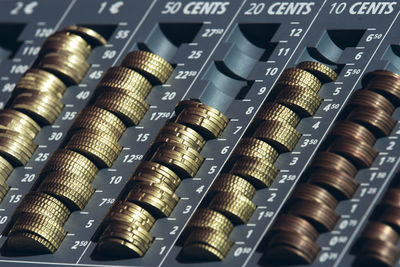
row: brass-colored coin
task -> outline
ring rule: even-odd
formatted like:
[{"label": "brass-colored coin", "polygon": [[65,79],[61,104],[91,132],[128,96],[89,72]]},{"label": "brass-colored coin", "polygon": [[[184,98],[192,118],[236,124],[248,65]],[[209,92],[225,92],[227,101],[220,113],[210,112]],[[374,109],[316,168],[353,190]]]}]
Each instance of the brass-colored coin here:
[{"label": "brass-colored coin", "polygon": [[170,169],[162,165],[155,162],[145,161],[144,161],[137,167],[133,175],[134,176],[140,176],[145,177],[151,180],[152,179],[157,179],[166,183],[171,189],[171,190],[175,191],[181,182],[181,181],[177,174],[176,174]]},{"label": "brass-colored coin", "polygon": [[104,45],[107,43],[106,39],[97,32],[89,28],[84,27],[75,25],[71,25],[73,26],[68,26],[63,28],[60,32],[69,32],[80,36],[88,42],[92,47],[100,45]]},{"label": "brass-colored coin", "polygon": [[178,116],[175,121],[176,122],[187,126],[193,129],[200,134],[201,134],[204,139],[208,140],[217,138],[221,135],[224,128],[218,127],[218,125],[211,120],[208,116],[192,110],[193,111],[189,113],[184,110]]},{"label": "brass-colored coin", "polygon": [[43,69],[52,73],[58,77],[64,82],[68,85],[75,85],[80,83],[90,67],[89,63],[85,59],[84,57],[75,54],[55,52],[51,52],[44,55],[39,62],[38,67]]},{"label": "brass-colored coin", "polygon": [[291,87],[286,87],[281,90],[278,95],[275,101],[280,104],[284,105],[288,107],[294,111],[301,117],[305,117],[312,116],[315,114],[322,102],[322,99],[316,92],[309,89],[295,86],[289,86]]},{"label": "brass-colored coin", "polygon": [[165,177],[157,177],[156,175],[152,175],[148,173],[142,173],[141,175],[133,176],[129,179],[129,188],[131,188],[135,186],[135,184],[140,183],[151,183],[158,187],[162,188],[166,187],[167,188],[173,192],[176,190],[175,184],[170,181]]},{"label": "brass-colored coin", "polygon": [[12,134],[8,134],[2,133],[4,134],[0,134],[0,155],[3,157],[15,167],[20,166],[26,165],[32,156],[37,146],[33,142],[32,140],[27,140]]},{"label": "brass-colored coin", "polygon": [[128,195],[126,199],[126,200],[136,204],[142,207],[148,211],[152,216],[156,218],[167,217],[172,213],[172,209],[171,206],[166,203],[150,193],[131,190]]},{"label": "brass-colored coin", "polygon": [[301,136],[301,135],[296,129],[289,125],[276,121],[263,121],[255,131],[252,137],[258,138],[268,143],[276,149],[281,152],[285,152],[292,151],[295,147]]},{"label": "brass-colored coin", "polygon": [[42,170],[41,175],[45,174],[52,171],[60,171],[73,173],[77,175],[81,175],[81,177],[91,182],[92,182],[98,171],[98,169],[95,164],[86,157],[74,151],[65,149],[58,149],[51,155],[49,159],[46,163]]},{"label": "brass-colored coin", "polygon": [[294,85],[307,89],[312,90],[312,91],[317,93],[323,84],[312,74],[305,70],[298,68],[288,68],[283,71],[277,82],[277,86],[290,86]]},{"label": "brass-colored coin", "polygon": [[201,243],[193,243],[183,247],[182,251],[182,255],[185,259],[197,261],[222,261],[225,259],[226,255],[222,254],[218,249],[216,249],[209,245]]},{"label": "brass-colored coin", "polygon": [[144,254],[142,250],[142,244],[138,242],[132,243],[126,241],[118,238],[103,238],[97,245],[95,252],[98,255],[105,256],[113,258],[125,258],[142,257]]},{"label": "brass-colored coin", "polygon": [[38,54],[39,58],[44,55],[50,53],[57,53],[76,54],[85,59],[90,55],[91,49],[90,45],[81,37],[78,35],[67,32],[56,32],[48,37],[43,44]]},{"label": "brass-colored coin", "polygon": [[208,207],[209,208],[217,211],[228,217],[231,222],[236,225],[240,224],[244,224],[248,222],[253,214],[256,208],[255,204],[245,196],[240,194],[231,193],[225,192],[218,192],[212,199]]},{"label": "brass-colored coin", "polygon": [[21,214],[30,213],[36,213],[44,215],[55,219],[60,225],[64,225],[69,216],[71,212],[69,210],[62,202],[50,195],[40,192],[31,192],[26,195],[18,206],[15,210],[12,217],[12,221],[15,221]]},{"label": "brass-colored coin", "polygon": [[152,226],[155,222],[155,221],[154,217],[144,209],[137,205],[133,203],[126,201],[118,201],[114,203],[110,209],[110,211],[115,212],[126,212],[132,215],[132,216],[135,214],[142,219],[149,222]]},{"label": "brass-colored coin", "polygon": [[150,52],[137,50],[130,53],[126,56],[121,65],[132,69],[142,74],[147,78],[153,83],[157,84],[161,83],[161,84],[166,82],[173,71],[173,68],[166,60],[159,56]]},{"label": "brass-colored coin", "polygon": [[31,118],[27,115],[19,111],[12,109],[3,109],[5,110],[0,110],[0,121],[2,121],[8,119],[8,118],[14,120],[18,123],[19,127],[25,129],[24,131],[27,135],[31,136],[32,139],[34,139],[40,130],[40,126]]},{"label": "brass-colored coin", "polygon": [[71,211],[76,210],[81,210],[84,208],[95,191],[92,185],[85,180],[75,176],[61,173],[57,172],[51,172],[46,176],[44,180],[40,185],[38,189],[39,192],[44,192],[54,196],[65,204]]},{"label": "brass-colored coin", "polygon": [[200,228],[195,230],[190,234],[189,235],[184,244],[184,247],[189,245],[192,244],[200,243],[209,245],[214,248],[216,249],[222,254],[226,256],[229,251],[233,245],[233,243],[229,238],[228,236],[221,232],[210,229],[204,228]]},{"label": "brass-colored coin", "polygon": [[107,91],[99,96],[94,104],[94,106],[105,109],[113,113],[118,117],[128,126],[137,125],[143,117],[148,110],[149,106],[144,100],[137,98],[131,96],[117,91]]},{"label": "brass-colored coin", "polygon": [[210,209],[201,208],[196,210],[191,219],[188,223],[187,227],[185,228],[185,232],[190,232],[190,230],[201,227],[213,229],[217,231],[220,231],[226,235],[229,236],[232,231],[233,231],[234,227],[233,225],[225,216],[218,212]]},{"label": "brass-colored coin", "polygon": [[223,125],[224,129],[229,122],[229,118],[218,110],[210,106],[204,104],[197,100],[183,100],[178,103],[175,108],[175,112],[179,115],[185,108],[192,108],[196,109],[198,108],[207,110],[214,118],[218,118],[217,120],[221,122],[221,125]]},{"label": "brass-colored coin", "polygon": [[283,105],[276,103],[271,102],[268,102],[264,103],[259,111],[256,115],[254,120],[256,121],[273,120],[279,121],[283,123],[286,123],[292,126],[292,127],[296,127],[300,121],[300,117],[294,112],[290,109]]},{"label": "brass-colored coin", "polygon": [[77,116],[69,130],[71,132],[81,129],[92,129],[94,130],[103,129],[103,125],[107,130],[107,132],[113,135],[118,139],[122,136],[126,129],[126,127],[120,119],[112,113],[104,109],[93,106],[87,106]]},{"label": "brass-colored coin", "polygon": [[237,160],[229,172],[233,174],[242,177],[250,182],[254,187],[258,189],[263,188],[270,187],[275,178],[279,172],[274,165],[262,160],[256,158],[244,157]]},{"label": "brass-colored coin", "polygon": [[232,174],[228,174],[224,173],[226,174],[220,174],[214,182],[210,188],[209,192],[218,192],[220,191],[225,192],[229,192],[238,193],[243,195],[250,199],[252,199],[256,193],[256,189],[248,182],[244,179],[238,176]]},{"label": "brass-colored coin", "polygon": [[107,136],[102,135],[95,131],[84,129],[76,132],[71,138],[65,147],[66,149],[70,149],[82,154],[87,157],[100,168],[111,167],[113,163],[121,152],[122,147],[117,140]]},{"label": "brass-colored coin", "polygon": [[115,223],[115,222],[108,225],[104,232],[104,234],[108,234],[112,232],[116,233],[120,233],[124,235],[127,241],[131,241],[132,240],[136,237],[138,237],[142,240],[145,245],[149,246],[153,240],[153,238],[146,229],[145,229],[140,225],[131,225]]},{"label": "brass-colored coin", "polygon": [[42,126],[46,125],[53,124],[63,109],[63,105],[60,100],[57,96],[47,93],[33,92],[24,92],[19,94],[18,94],[11,105],[12,108],[20,111],[28,115],[34,119],[38,124]]},{"label": "brass-colored coin", "polygon": [[309,72],[318,78],[322,83],[326,83],[335,81],[337,77],[337,73],[332,69],[326,65],[322,63],[315,61],[306,61],[299,63],[297,66],[297,68],[303,69]]},{"label": "brass-colored coin", "polygon": [[267,142],[251,137],[246,137],[241,139],[236,147],[233,152],[231,158],[233,159],[241,157],[248,157],[259,158],[272,164],[275,162],[279,155],[277,151],[271,146]]},{"label": "brass-colored coin", "polygon": [[55,253],[58,248],[56,247],[50,242],[44,238],[39,235],[33,233],[27,232],[16,232],[9,236],[7,240],[7,248],[13,251],[19,251],[24,252],[29,251],[35,253],[51,253],[51,254]]}]

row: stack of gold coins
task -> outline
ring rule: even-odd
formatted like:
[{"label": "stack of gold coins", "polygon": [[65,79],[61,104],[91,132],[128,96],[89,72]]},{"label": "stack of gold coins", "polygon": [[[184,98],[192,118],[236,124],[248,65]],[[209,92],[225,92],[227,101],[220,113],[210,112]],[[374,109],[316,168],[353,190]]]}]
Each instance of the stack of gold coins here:
[{"label": "stack of gold coins", "polygon": [[20,204],[14,212],[12,218],[13,225],[8,234],[8,238],[7,243],[8,247],[14,250],[23,251],[29,248],[30,252],[43,253],[54,253],[60,245],[66,234],[63,226],[70,214],[70,211],[59,201],[55,198],[44,193],[36,192],[29,192],[23,199]]},{"label": "stack of gold coins", "polygon": [[175,122],[185,125],[193,129],[203,136],[207,140],[219,137],[222,133],[222,132],[226,127],[229,121],[227,117],[216,109],[210,106],[202,104],[203,103],[193,100],[186,100],[178,103],[178,104],[175,110],[177,115]]},{"label": "stack of gold coins", "polygon": [[146,77],[153,85],[158,84],[162,84],[166,82],[172,73],[173,68],[166,60],[159,56],[155,54],[145,51],[133,51],[126,56],[121,65],[128,68],[132,69],[140,73]]},{"label": "stack of gold coins", "polygon": [[[139,217],[147,213],[156,218],[169,217],[180,198],[174,193],[183,179],[195,176],[204,159],[200,153],[207,140],[218,137],[228,124],[228,118],[216,109],[193,100],[187,100],[179,102],[176,108],[177,117],[164,125],[154,140],[144,159],[135,170],[124,189],[124,203],[129,203],[144,210]],[[129,239],[113,233],[110,229],[119,228],[112,221],[112,216],[116,215],[110,209],[110,214],[105,217],[98,232],[99,240],[95,253],[100,257],[106,255],[112,257],[116,256],[120,258],[127,257],[141,257],[148,248],[140,237],[139,233],[129,234]],[[245,192],[245,196],[252,197],[255,190],[247,181],[237,176],[238,186],[233,183],[221,184],[217,191],[223,188],[232,189],[236,192]],[[144,75],[148,79],[153,76],[150,80],[153,84],[162,82],[164,79],[160,73],[151,72],[151,69],[138,69],[140,65],[133,67],[127,63],[125,66],[134,69]],[[128,91],[130,95],[132,90],[125,85],[119,85],[101,82],[103,87],[120,92]],[[209,208],[210,213],[219,215],[222,224],[226,224],[228,228],[233,228],[232,223],[221,214]],[[227,230],[224,234],[227,244],[219,253],[225,255],[230,250],[231,242],[227,236],[231,230]],[[116,76],[119,69],[115,69],[104,77],[111,79]],[[193,240],[190,245],[197,248],[203,242]],[[203,222],[209,225],[214,222],[211,216],[208,222]],[[248,215],[243,215],[245,220]],[[226,211],[229,212],[229,206]]]},{"label": "stack of gold coins", "polygon": [[[251,218],[256,208],[252,200],[256,189],[269,188],[280,171],[273,165],[281,153],[293,151],[301,137],[300,133],[296,128],[302,118],[314,115],[322,102],[322,98],[318,94],[323,83],[330,82],[336,79],[337,74],[330,67],[318,62],[302,62],[295,68],[291,68],[284,71],[277,81],[272,93],[273,99],[267,99],[255,117],[245,137],[241,140],[233,151],[224,168],[224,173],[219,176],[211,188],[205,199],[208,203],[207,208],[218,212],[235,225],[246,224]],[[183,101],[176,107],[177,118],[176,122],[181,123],[198,130],[205,139],[218,136],[218,125],[224,125],[223,119],[214,112],[208,110],[202,113],[208,115],[201,121],[197,119],[197,124],[181,118],[183,116],[194,117],[193,106],[200,105],[194,101]],[[228,252],[224,254],[214,248],[197,246],[193,249],[191,244],[184,243],[181,256],[188,259],[197,257],[193,254],[206,255],[214,255],[209,259],[223,260]],[[311,240],[311,252],[316,254],[319,250],[315,243]],[[207,231],[206,227],[200,231]]]},{"label": "stack of gold coins", "polygon": [[7,128],[2,128],[4,129],[0,129],[0,155],[3,157],[14,166],[21,166],[26,165],[32,156],[38,146],[30,138],[25,135],[15,131]]}]

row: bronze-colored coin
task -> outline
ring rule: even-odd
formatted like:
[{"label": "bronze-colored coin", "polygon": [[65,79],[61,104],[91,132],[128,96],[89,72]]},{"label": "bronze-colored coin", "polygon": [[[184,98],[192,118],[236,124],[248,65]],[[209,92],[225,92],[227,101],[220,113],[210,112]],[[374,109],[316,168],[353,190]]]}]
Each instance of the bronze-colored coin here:
[{"label": "bronze-colored coin", "polygon": [[273,236],[269,246],[265,251],[265,256],[271,264],[275,264],[279,262],[281,264],[291,265],[306,264],[312,264],[320,249],[314,241],[306,236],[290,233],[280,233]]},{"label": "bronze-colored coin", "polygon": [[334,170],[330,170],[318,169],[313,171],[309,174],[307,182],[313,184],[317,185],[329,191],[336,199],[341,200],[349,199],[353,196],[357,189],[359,184],[356,180],[347,173],[342,171]]},{"label": "bronze-colored coin", "polygon": [[89,180],[87,181],[92,182],[96,175],[98,171],[98,167],[86,157],[74,151],[65,149],[58,149],[51,155],[49,159],[46,163],[41,172],[41,175],[45,175],[47,173],[52,171],[56,171],[69,172],[74,174],[79,175],[84,179]]},{"label": "bronze-colored coin", "polygon": [[73,132],[77,130],[84,129],[91,129],[98,130],[106,128],[108,133],[115,136],[118,140],[126,130],[126,127],[120,119],[112,113],[104,109],[93,106],[87,106],[78,114],[72,125],[69,130],[69,132]]},{"label": "bronze-colored coin", "polygon": [[372,163],[377,155],[377,153],[373,147],[365,143],[361,143],[355,140],[348,138],[338,138],[328,147],[328,151],[331,152],[336,153],[346,158],[354,164],[358,168],[365,168],[371,166]]},{"label": "bronze-colored coin", "polygon": [[362,89],[354,92],[349,100],[346,105],[346,107],[350,107],[354,108],[354,107],[367,109],[372,108],[385,111],[389,114],[392,114],[395,108],[393,104],[386,98],[380,94],[370,90]]},{"label": "bronze-colored coin", "polygon": [[89,28],[84,27],[75,25],[71,25],[73,26],[68,26],[63,28],[60,32],[69,32],[80,36],[88,42],[92,47],[101,45],[105,45],[107,43],[106,39],[97,32]]},{"label": "bronze-colored coin", "polygon": [[122,62],[121,66],[127,67],[132,69],[142,74],[147,78],[154,84],[161,84],[166,82],[172,73],[174,69],[166,60],[159,56],[150,52],[137,50],[129,53]]},{"label": "bronze-colored coin", "polygon": [[52,52],[44,55],[39,62],[38,67],[50,72],[59,77],[62,81],[68,85],[75,85],[80,83],[87,72],[89,70],[90,66],[84,58],[78,55],[56,52]]},{"label": "bronze-colored coin", "polygon": [[17,95],[11,105],[12,108],[22,112],[33,118],[38,124],[42,126],[46,125],[53,124],[63,109],[63,105],[60,100],[57,96],[47,93],[35,92],[24,92]]},{"label": "bronze-colored coin", "polygon": [[389,79],[395,82],[395,81],[399,81],[400,83],[400,76],[399,74],[386,70],[381,69],[370,72],[369,72],[363,76],[362,81],[362,86],[365,87],[374,79],[379,80]]},{"label": "bronze-colored coin", "polygon": [[330,207],[330,208],[335,209],[338,203],[338,202],[333,195],[331,195],[328,191],[321,187],[316,185],[303,183],[299,183],[301,184],[297,184],[291,196],[289,201],[291,202],[295,202],[299,200],[304,200],[317,202]]},{"label": "bronze-colored coin", "polygon": [[252,137],[246,137],[241,139],[236,147],[232,153],[231,159],[242,157],[246,157],[259,158],[272,164],[275,162],[279,155],[279,153],[270,145],[266,142]]},{"label": "bronze-colored coin", "polygon": [[399,239],[399,236],[395,230],[390,226],[386,224],[379,222],[370,221],[365,227],[363,231],[357,240],[355,244],[352,249],[352,254],[357,254],[357,252],[366,240],[367,241],[373,240],[371,241],[377,240],[390,243],[396,245]]},{"label": "bronze-colored coin", "polygon": [[263,188],[270,187],[278,173],[279,172],[274,165],[262,160],[257,158],[243,157],[236,161],[230,171],[233,174],[244,178],[250,182],[254,187],[258,189]]},{"label": "bronze-colored coin", "polygon": [[253,137],[260,139],[268,143],[272,146],[279,152],[285,152],[292,151],[301,137],[301,135],[296,129],[289,125],[276,121],[263,121],[257,128],[254,133]]},{"label": "bronze-colored coin", "polygon": [[389,188],[386,192],[381,201],[381,204],[386,205],[392,206],[400,208],[400,190],[397,188]]},{"label": "bronze-colored coin", "polygon": [[141,120],[147,111],[149,106],[143,99],[135,98],[129,95],[113,90],[114,91],[108,91],[100,95],[96,100],[95,104],[93,105],[111,112],[121,119],[127,126],[137,125]]},{"label": "bronze-colored coin", "polygon": [[322,98],[316,92],[311,90],[312,89],[303,88],[295,86],[289,86],[291,87],[286,87],[281,90],[275,100],[278,103],[286,106],[291,109],[295,112],[301,117],[307,117],[312,116],[315,114],[322,102]]},{"label": "bronze-colored coin", "polygon": [[396,106],[400,103],[400,82],[399,75],[385,70],[377,71],[376,72],[385,73],[382,75],[377,75],[373,77],[372,76],[368,77],[370,73],[364,75],[364,79],[366,78],[369,80],[368,83],[363,82],[364,88],[378,93],[382,95],[387,98],[390,102]]},{"label": "bronze-colored coin", "polygon": [[354,177],[357,173],[357,168],[349,161],[346,158],[334,153],[322,151],[317,153],[312,162],[309,168],[311,171],[314,170],[318,170],[322,169],[323,171],[327,170],[328,172],[331,171],[337,171],[341,172],[342,171],[348,174],[352,177]]},{"label": "bronze-colored coin", "polygon": [[309,72],[318,78],[322,83],[326,83],[335,81],[337,77],[337,73],[332,69],[326,65],[316,61],[304,61],[300,63],[295,67],[308,71]]},{"label": "bronze-colored coin", "polygon": [[394,266],[398,260],[400,256],[400,249],[395,245],[389,242],[377,240],[368,240],[361,245],[354,263],[353,262],[354,266]]},{"label": "bronze-colored coin", "polygon": [[332,231],[335,225],[339,218],[339,216],[334,209],[326,205],[313,201],[304,200],[300,200],[291,204],[288,209],[288,213],[294,215],[301,217],[307,220],[320,232]]},{"label": "bronze-colored coin", "polygon": [[218,192],[220,191],[225,192],[229,192],[238,193],[243,195],[250,199],[252,199],[256,193],[256,189],[248,182],[244,179],[238,176],[231,174],[223,173],[225,174],[220,174],[217,178],[213,183],[209,190],[209,192]]},{"label": "bronze-colored coin", "polygon": [[381,222],[389,225],[394,229],[395,229],[397,233],[400,233],[400,208],[393,206],[388,206],[383,206],[379,212],[377,216],[377,220]]},{"label": "bronze-colored coin", "polygon": [[345,137],[354,139],[360,142],[364,142],[372,146],[376,143],[376,138],[368,129],[361,125],[357,123],[350,121],[337,121],[332,129],[329,134],[329,137],[333,138],[340,137]]},{"label": "bronze-colored coin", "polygon": [[279,214],[274,223],[268,232],[269,239],[275,234],[278,234],[282,232],[285,233],[293,233],[297,235],[306,236],[310,239],[315,241],[319,235],[318,231],[306,220],[300,217],[289,214]]},{"label": "bronze-colored coin", "polygon": [[349,114],[346,118],[347,120],[355,122],[360,124],[364,126],[372,132],[375,136],[380,137],[389,136],[395,125],[396,122],[387,112],[370,107],[369,109],[361,108],[354,108]]},{"label": "bronze-colored coin", "polygon": [[46,254],[51,253],[51,254],[55,253],[58,248],[56,247],[50,242],[44,238],[39,235],[29,232],[17,232],[9,236],[7,240],[7,248],[13,251],[19,251],[24,252],[29,251],[33,253],[42,253]]},{"label": "bronze-colored coin", "polygon": [[248,222],[253,214],[256,208],[255,204],[249,199],[244,195],[226,192],[219,192],[213,197],[208,207],[209,208],[219,212],[226,216],[232,223],[236,225],[240,224],[244,224]]},{"label": "bronze-colored coin", "polygon": [[276,103],[271,102],[268,102],[264,103],[259,111],[256,115],[254,120],[256,121],[273,120],[279,121],[283,123],[286,123],[292,126],[292,127],[296,127],[300,121],[300,117],[294,112],[290,109],[283,105]]}]

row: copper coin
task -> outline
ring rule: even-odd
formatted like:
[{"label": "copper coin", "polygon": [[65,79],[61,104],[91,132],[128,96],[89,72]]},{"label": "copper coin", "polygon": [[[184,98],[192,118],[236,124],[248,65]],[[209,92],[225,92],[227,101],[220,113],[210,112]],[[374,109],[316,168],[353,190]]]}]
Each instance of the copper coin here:
[{"label": "copper coin", "polygon": [[361,125],[357,123],[350,121],[337,121],[333,127],[333,129],[329,132],[329,136],[334,138],[337,137],[345,137],[352,138],[361,142],[364,142],[372,146],[376,143],[376,138],[368,129]]},{"label": "copper coin", "polygon": [[331,171],[342,171],[348,174],[352,177],[354,177],[357,173],[357,168],[349,161],[346,158],[339,155],[338,154],[329,152],[322,151],[317,153],[312,162],[309,168],[311,170],[319,170],[319,169]]},{"label": "copper coin", "polygon": [[388,113],[382,110],[375,109],[371,107],[367,109],[363,108],[356,108],[352,110],[346,118],[347,120],[355,122],[360,124],[364,126],[368,129],[378,137],[382,137],[390,135],[391,132],[395,126],[396,122]]},{"label": "copper coin", "polygon": [[317,202],[328,206],[333,209],[335,209],[338,203],[338,202],[328,191],[321,187],[316,185],[303,183],[299,183],[301,184],[297,184],[291,196],[289,201],[291,202],[295,202],[299,200],[305,200]]}]

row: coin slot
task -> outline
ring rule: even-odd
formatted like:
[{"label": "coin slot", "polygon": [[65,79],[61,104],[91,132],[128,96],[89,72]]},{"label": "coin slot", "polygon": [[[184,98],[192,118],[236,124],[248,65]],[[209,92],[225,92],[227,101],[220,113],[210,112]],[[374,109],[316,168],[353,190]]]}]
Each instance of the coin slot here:
[{"label": "coin slot", "polygon": [[[310,60],[317,60],[325,64],[332,65],[337,65],[338,62],[342,54],[344,49],[348,47],[355,47],[358,43],[362,37],[366,30],[349,29],[351,30],[329,30],[325,31],[321,38],[318,42],[314,47],[307,47],[300,58],[299,58],[298,62]],[[338,72],[343,66],[338,66]]]},{"label": "coin slot", "polygon": [[91,29],[95,31],[107,40],[111,37],[117,27],[117,25],[96,24],[78,24],[77,26],[85,27]]},{"label": "coin slot", "polygon": [[26,25],[27,24],[17,23],[1,23],[0,26],[0,62],[8,58],[13,58],[15,54],[18,50],[22,43],[22,41],[19,41],[18,38],[21,33],[25,27]]},{"label": "coin slot", "polygon": [[192,42],[195,37],[198,33],[203,23],[160,23],[155,25],[150,34],[143,43],[138,43],[137,45],[139,49],[147,51],[152,52],[166,59],[167,60],[171,60],[176,53],[178,49],[178,47],[184,43],[188,43]]}]

